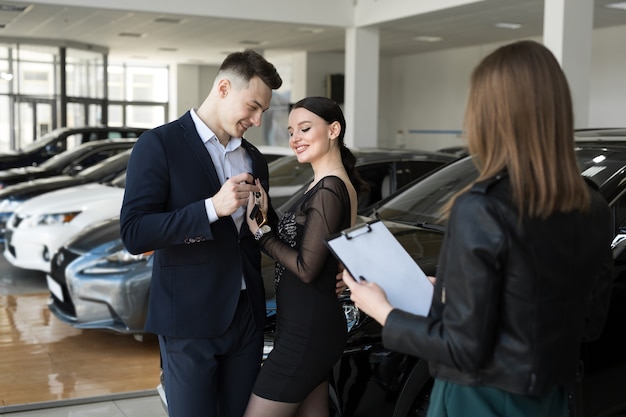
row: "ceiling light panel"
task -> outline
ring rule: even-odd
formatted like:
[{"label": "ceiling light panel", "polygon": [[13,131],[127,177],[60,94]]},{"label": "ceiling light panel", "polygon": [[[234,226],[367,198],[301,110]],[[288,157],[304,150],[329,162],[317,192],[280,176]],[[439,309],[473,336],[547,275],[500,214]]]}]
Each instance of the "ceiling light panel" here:
[{"label": "ceiling light panel", "polygon": [[0,4],[0,28],[6,27],[15,19],[22,14],[28,11],[31,6],[21,6],[5,4]]},{"label": "ceiling light panel", "polygon": [[618,9],[626,10],[626,2],[620,2],[618,3],[607,4],[606,6],[607,8]]},{"label": "ceiling light panel", "polygon": [[144,38],[148,35],[144,33],[143,33],[123,32],[122,32],[117,35],[121,37],[140,38]]},{"label": "ceiling light panel", "polygon": [[494,26],[499,28],[508,29],[513,29],[511,30],[519,29],[523,26],[522,25],[518,23],[502,22],[498,23],[497,22]]},{"label": "ceiling light panel", "polygon": [[438,42],[443,40],[443,38],[439,36],[416,36],[412,38],[416,41],[423,42]]}]

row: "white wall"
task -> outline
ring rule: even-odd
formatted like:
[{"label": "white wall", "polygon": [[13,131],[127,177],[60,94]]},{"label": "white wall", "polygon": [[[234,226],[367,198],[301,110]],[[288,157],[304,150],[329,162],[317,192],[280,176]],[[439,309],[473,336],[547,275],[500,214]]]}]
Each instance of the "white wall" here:
[{"label": "white wall", "polygon": [[170,120],[175,120],[191,108],[197,108],[204,100],[212,87],[213,82],[218,70],[218,66],[202,65],[178,65],[175,67],[176,73],[176,83],[172,87],[170,95],[174,99],[170,103]]},{"label": "white wall", "polygon": [[[326,81],[327,75],[338,73],[345,74],[345,53],[309,53],[307,59],[307,69],[306,92],[306,96],[326,96]],[[292,101],[294,102],[304,97],[292,97]]]},{"label": "white wall", "polygon": [[[379,114],[382,120],[389,119],[386,129],[379,135],[383,144],[430,150],[463,144],[462,138],[453,132],[462,130],[463,115],[469,89],[469,78],[472,70],[485,55],[503,44],[499,43],[391,58],[392,95],[381,95]],[[626,26],[593,30],[591,84],[588,127],[626,127],[626,45],[623,41],[626,37]],[[532,38],[540,43],[542,38]],[[397,134],[400,129],[404,135]]]},{"label": "white wall", "polygon": [[392,61],[390,58],[381,57],[379,63],[379,84],[378,93],[379,107],[378,112],[379,116],[378,121],[378,146],[384,148],[393,148],[404,147],[403,143],[396,141],[396,136],[393,132],[396,124],[392,121],[393,117],[393,110],[391,106],[395,96],[393,92]]},{"label": "white wall", "polygon": [[[469,88],[469,79],[471,72],[481,59],[503,43],[498,43],[390,58],[380,57],[378,143],[379,147],[403,147],[433,150],[448,146],[462,145],[463,141],[458,133],[462,128],[463,115]],[[589,127],[626,127],[626,43],[620,41],[626,38],[626,25],[595,30],[593,34],[592,64],[590,86]],[[322,53],[308,54],[296,53],[282,56],[267,56],[271,61],[276,60],[277,69],[289,64],[291,71],[286,75],[285,84],[292,94],[290,99],[292,103],[307,95],[326,95],[325,78],[328,73],[344,72],[344,53]],[[210,88],[218,67],[181,65],[177,69],[177,106],[172,106],[178,111],[171,117],[176,118],[190,108],[200,104]],[[259,144],[263,142],[262,130],[253,128],[245,136],[254,143]],[[538,41],[542,38],[532,38]]]},{"label": "white wall", "polygon": [[588,127],[626,127],[626,41],[626,26],[618,26],[594,31],[593,36],[590,99],[589,120]]},{"label": "white wall", "polygon": [[186,111],[193,107],[196,107],[200,104],[198,91],[200,66],[194,65],[176,65],[176,89],[169,95],[176,98],[176,105],[172,105],[170,100],[170,120],[173,120],[179,117]]},{"label": "white wall", "polygon": [[477,46],[391,58],[391,97],[381,97],[380,108],[389,108],[390,117],[387,131],[381,131],[381,137],[391,146],[433,150],[443,147],[461,145],[462,141],[458,133],[462,128],[463,115],[469,89],[469,77],[475,65],[489,52],[499,45],[483,45]]}]

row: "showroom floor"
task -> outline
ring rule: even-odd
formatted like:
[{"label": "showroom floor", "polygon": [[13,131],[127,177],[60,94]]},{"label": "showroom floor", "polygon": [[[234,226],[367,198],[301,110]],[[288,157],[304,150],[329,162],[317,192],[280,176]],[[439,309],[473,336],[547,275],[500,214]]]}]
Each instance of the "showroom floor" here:
[{"label": "showroom floor", "polygon": [[163,408],[157,395],[150,395],[124,399],[93,399],[89,402],[81,404],[69,405],[55,405],[47,408],[16,412],[0,413],[1,417],[166,417],[167,415]]},{"label": "showroom floor", "polygon": [[0,254],[0,363],[0,416],[27,417],[166,417],[156,390],[158,382],[158,344],[155,338],[145,337],[141,343],[130,336],[106,332],[77,330],[57,320],[47,309],[47,292],[44,273],[15,269]]}]

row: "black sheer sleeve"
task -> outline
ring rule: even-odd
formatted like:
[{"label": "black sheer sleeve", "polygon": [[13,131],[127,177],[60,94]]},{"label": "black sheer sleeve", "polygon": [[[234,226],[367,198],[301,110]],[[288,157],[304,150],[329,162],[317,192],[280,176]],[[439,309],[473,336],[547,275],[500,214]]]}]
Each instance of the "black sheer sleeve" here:
[{"label": "black sheer sleeve", "polygon": [[295,274],[303,281],[309,283],[315,280],[322,270],[326,261],[331,254],[325,244],[325,238],[339,232],[350,225],[350,198],[344,182],[339,177],[329,176],[320,180],[316,186],[307,193],[307,197],[300,207],[294,208],[295,222],[303,225],[301,235],[294,248],[273,233],[265,235],[261,240],[264,250],[276,261]]}]

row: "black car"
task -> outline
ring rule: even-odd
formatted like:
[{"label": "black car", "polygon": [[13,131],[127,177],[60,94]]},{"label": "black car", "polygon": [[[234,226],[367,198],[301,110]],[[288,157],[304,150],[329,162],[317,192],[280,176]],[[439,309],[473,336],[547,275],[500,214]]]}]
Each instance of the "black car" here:
[{"label": "black car", "polygon": [[[357,161],[355,166],[363,178],[370,185],[370,191],[359,196],[359,210],[365,212],[375,203],[412,181],[458,158],[454,155],[445,153],[408,149],[363,149],[351,149]],[[302,195],[313,178],[314,174],[310,164],[306,163],[300,163],[295,156],[287,156],[269,164],[270,195],[272,200],[272,204],[280,214]]]},{"label": "black car", "polygon": [[[152,258],[151,252],[132,257],[124,248],[119,235],[119,218],[95,226],[62,247],[52,259],[51,276],[59,295],[51,292],[50,310],[61,320],[78,328],[104,328],[126,333],[136,333],[142,330]],[[412,417],[425,415],[432,383],[426,362],[418,358],[385,349],[381,342],[381,326],[357,309],[345,293],[341,296],[349,328],[348,342],[342,358],[333,370],[330,396],[333,416],[392,417]],[[582,173],[597,183],[610,204],[616,223],[616,263],[618,271],[609,318],[603,335],[598,341],[584,345],[582,355],[586,370],[579,395],[574,396],[578,405],[576,416],[593,417],[622,415],[626,410],[626,398],[623,394],[626,383],[626,355],[622,354],[626,323],[626,255],[619,252],[626,244],[626,145],[595,142],[578,144],[577,153]],[[477,173],[470,159],[464,158],[440,168],[430,175],[408,185],[386,199],[367,217],[361,215],[361,222],[382,219],[404,247],[427,274],[434,276],[446,223],[439,223],[439,209],[453,195],[474,179]],[[275,301],[270,295],[266,303],[267,315],[265,353],[269,352],[273,344]],[[268,292],[273,288],[274,263],[264,256],[263,274]]]},{"label": "black car", "polygon": [[132,148],[123,151],[79,172],[75,175],[59,175],[46,178],[41,178],[12,185],[0,190],[0,241],[4,241],[4,235],[6,222],[15,210],[20,205],[28,199],[44,193],[63,188],[94,182],[109,182],[126,170],[127,164]]},{"label": "black car", "polygon": [[[623,341],[626,335],[626,254],[622,251],[626,244],[626,145],[607,142],[578,142],[576,151],[582,175],[595,182],[611,207],[615,225],[614,253],[617,271],[608,320],[600,340],[582,345],[581,358],[584,375],[580,385],[572,393],[572,416],[626,416],[626,358]],[[349,322],[349,336],[344,355],[333,370],[331,393],[336,416],[409,417],[426,415],[432,382],[425,360],[385,349],[381,342],[381,326],[357,309],[346,294],[343,298],[344,309]],[[439,213],[442,206],[453,195],[476,178],[477,172],[471,159],[466,157],[445,167],[402,190],[379,206],[365,221],[381,219],[427,275],[435,275],[446,222],[441,222]],[[266,333],[266,344],[271,343],[271,331]]]},{"label": "black car", "polygon": [[137,138],[121,138],[119,139],[108,139],[85,143],[59,154],[47,160],[39,166],[28,166],[8,169],[0,171],[0,190],[12,185],[27,181],[61,175],[75,176],[83,170],[108,158],[131,148],[137,140]]},{"label": "black car", "polygon": [[35,166],[40,164],[50,158],[75,146],[85,143],[104,139],[125,138],[136,138],[147,129],[143,128],[127,127],[90,126],[69,128],[65,127],[54,130],[37,139],[28,145],[16,151],[0,153],[0,170],[16,167],[29,166]]}]

